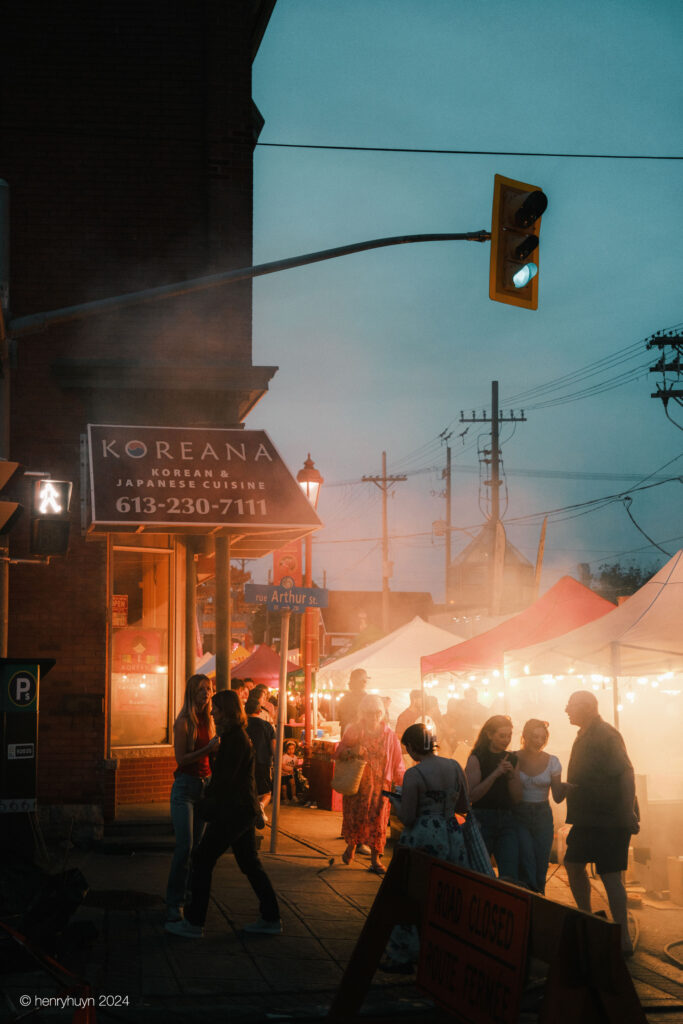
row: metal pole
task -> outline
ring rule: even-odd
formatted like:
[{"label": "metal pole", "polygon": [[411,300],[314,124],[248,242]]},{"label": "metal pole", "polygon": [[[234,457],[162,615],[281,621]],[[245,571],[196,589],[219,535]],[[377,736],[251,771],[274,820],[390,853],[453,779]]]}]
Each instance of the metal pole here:
[{"label": "metal pole", "polygon": [[620,652],[618,642],[612,642],[610,646],[612,670],[613,688],[613,713],[614,727],[619,729],[619,686],[618,679],[620,672]]},{"label": "metal pole", "polygon": [[230,536],[217,536],[215,540],[216,602],[216,689],[221,690],[230,688],[231,611],[230,606],[231,601],[230,584]]},{"label": "metal pole", "polygon": [[499,459],[500,455],[499,444],[499,426],[498,381],[492,381],[491,436],[491,505],[490,528],[491,547],[490,556],[490,584],[489,615],[493,616],[499,613],[497,602],[498,591],[496,574],[498,570],[497,557],[498,526],[500,513],[499,494]]},{"label": "metal pole", "polygon": [[[310,759],[312,746],[311,735],[311,706],[312,672],[312,624],[308,608],[302,616],[300,649],[304,659],[304,756],[306,760]],[[312,536],[309,532],[305,538],[305,588],[312,588]]]},{"label": "metal pole", "polygon": [[382,478],[383,482],[382,491],[382,573],[383,577],[382,596],[382,629],[385,634],[389,632],[389,555],[388,532],[387,491],[386,452],[382,451]]},{"label": "metal pole", "polygon": [[[0,459],[8,461],[10,446],[10,374],[9,341],[4,325],[9,315],[9,187],[5,181],[0,180]],[[6,657],[8,650],[9,599],[9,535],[0,535],[0,657]]]},{"label": "metal pole", "polygon": [[491,239],[490,233],[483,229],[476,232],[461,233],[406,235],[370,240],[275,261],[264,264],[251,266],[127,294],[18,318],[7,324],[13,338],[44,329],[54,324],[80,319],[135,305],[171,298],[305,265],[371,249],[402,244],[441,241],[466,241],[485,242]]},{"label": "metal pole", "polygon": [[189,678],[195,671],[196,656],[197,610],[196,590],[197,578],[195,557],[196,547],[195,539],[189,535],[186,540],[185,559],[185,679]]},{"label": "metal pole", "polygon": [[271,820],[271,836],[270,853],[277,853],[278,823],[281,794],[281,778],[284,737],[284,731],[287,703],[287,673],[289,629],[291,612],[287,610],[281,613],[281,642],[278,710],[276,733],[276,742]]},{"label": "metal pole", "polygon": [[491,520],[494,528],[500,517],[500,510],[499,491],[500,487],[499,464],[500,458],[499,435],[499,410],[498,381],[492,381],[491,443]]},{"label": "metal pole", "polygon": [[446,453],[446,521],[445,544],[445,603],[446,609],[448,609],[449,597],[449,585],[451,558],[451,533],[452,511],[451,470],[451,447],[447,442]]}]

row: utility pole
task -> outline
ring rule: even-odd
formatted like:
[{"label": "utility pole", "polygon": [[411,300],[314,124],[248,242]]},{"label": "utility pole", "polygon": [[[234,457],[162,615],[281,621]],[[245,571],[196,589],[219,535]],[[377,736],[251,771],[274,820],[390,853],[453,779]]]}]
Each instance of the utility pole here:
[{"label": "utility pole", "polygon": [[[683,404],[683,333],[672,331],[666,333],[658,332],[647,341],[646,346],[648,350],[655,348],[661,350],[661,355],[657,363],[649,368],[649,373],[662,373],[662,382],[656,384],[657,390],[650,396],[662,400],[665,413],[670,420],[667,410],[668,402],[672,399],[679,404]],[[669,361],[665,352],[668,348],[672,349]],[[667,373],[672,375],[671,381],[667,377]]]},{"label": "utility pole", "polygon": [[389,490],[395,483],[407,480],[406,475],[394,475],[388,476],[386,470],[386,452],[382,451],[382,476],[363,476],[361,481],[374,483],[382,492],[382,575],[383,579],[382,594],[382,628],[384,633],[389,633],[389,580],[392,574],[393,567],[389,560],[387,509],[387,498]]},{"label": "utility pole", "polygon": [[[487,416],[485,409],[479,417],[473,410],[471,417],[465,417],[461,410],[460,423],[491,423],[491,448],[484,451],[484,461],[490,465],[490,479],[484,482],[490,489],[490,508],[489,521],[491,529],[490,588],[491,593],[490,610],[492,614],[497,602],[496,596],[500,591],[498,576],[502,573],[501,559],[504,555],[504,547],[501,554],[501,537],[504,539],[500,517],[500,424],[505,423],[527,422],[523,409],[518,416],[511,410],[507,417],[499,409],[498,381],[492,381],[491,417]],[[501,557],[495,558],[499,553]]]},{"label": "utility pole", "polygon": [[446,443],[446,466],[442,475],[445,480],[446,519],[445,526],[445,604],[448,608],[451,556],[452,505],[452,481],[451,458],[451,448],[449,442],[452,434],[445,431],[441,435],[442,443]]}]

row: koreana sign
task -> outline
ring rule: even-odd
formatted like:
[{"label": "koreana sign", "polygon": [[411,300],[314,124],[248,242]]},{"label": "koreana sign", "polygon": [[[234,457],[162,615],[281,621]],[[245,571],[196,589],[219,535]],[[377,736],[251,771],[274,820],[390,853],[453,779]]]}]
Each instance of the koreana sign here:
[{"label": "koreana sign", "polygon": [[188,528],[206,528],[207,532],[222,528],[235,535],[267,534],[273,540],[266,548],[272,551],[298,530],[299,536],[321,526],[320,520],[264,431],[168,427],[88,425],[92,523],[96,527],[145,527],[180,532]]}]

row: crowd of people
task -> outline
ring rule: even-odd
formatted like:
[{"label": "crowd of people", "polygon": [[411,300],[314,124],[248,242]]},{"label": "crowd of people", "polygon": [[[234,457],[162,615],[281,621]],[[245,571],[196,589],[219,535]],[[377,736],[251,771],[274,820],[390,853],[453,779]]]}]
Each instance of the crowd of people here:
[{"label": "crowd of people", "polygon": [[[381,876],[387,870],[382,861],[392,807],[402,826],[399,842],[474,871],[544,894],[554,834],[554,819],[550,801],[567,804],[566,819],[570,826],[564,861],[572,894],[579,909],[590,911],[590,886],[586,866],[593,863],[603,882],[614,921],[621,925],[623,954],[632,954],[622,873],[626,869],[630,837],[639,830],[633,768],[619,732],[601,719],[593,692],[581,689],[570,696],[566,709],[570,723],[579,727],[564,782],[560,760],[546,750],[550,737],[549,723],[532,717],[522,726],[519,750],[511,750],[513,723],[505,713],[487,716],[472,687],[441,716],[436,699],[425,700],[422,691],[412,691],[409,704],[391,729],[386,700],[366,692],[367,673],[356,669],[349,682],[349,692],[339,703],[342,734],[334,755],[337,765],[356,764],[356,778],[342,798],[343,863],[349,865],[359,849],[370,854],[369,871]],[[258,856],[255,830],[264,827],[272,794],[277,706],[267,687],[236,679],[232,690],[214,693],[211,679],[195,674],[187,681],[184,703],[173,727],[177,768],[170,800],[176,843],[167,886],[167,931],[190,938],[202,936],[214,864],[229,846],[259,900],[260,918],[245,930],[275,934],[282,931],[276,895]],[[385,970],[411,970],[416,958],[416,929],[400,926],[391,934]],[[287,739],[281,757],[283,797],[292,801],[305,783],[295,740]],[[463,743],[467,752],[463,768],[452,752]]]}]

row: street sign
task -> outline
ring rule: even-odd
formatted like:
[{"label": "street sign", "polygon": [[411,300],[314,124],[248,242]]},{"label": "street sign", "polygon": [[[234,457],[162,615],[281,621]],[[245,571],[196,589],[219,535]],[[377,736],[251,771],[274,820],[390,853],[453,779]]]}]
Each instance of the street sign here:
[{"label": "street sign", "polygon": [[294,587],[292,577],[284,577],[279,586],[251,584],[246,584],[244,588],[244,598],[247,603],[264,606],[270,611],[279,611],[302,612],[307,608],[322,608],[328,606],[328,591],[324,589]]}]

